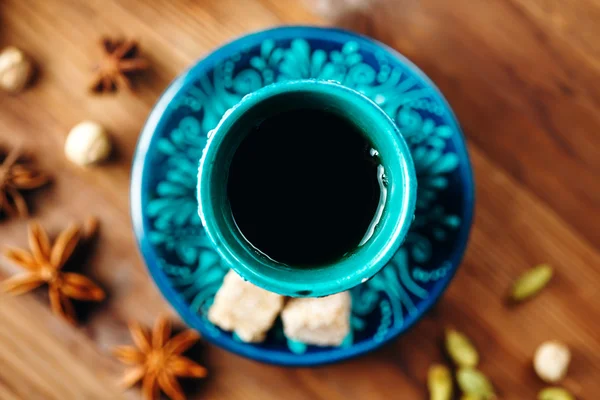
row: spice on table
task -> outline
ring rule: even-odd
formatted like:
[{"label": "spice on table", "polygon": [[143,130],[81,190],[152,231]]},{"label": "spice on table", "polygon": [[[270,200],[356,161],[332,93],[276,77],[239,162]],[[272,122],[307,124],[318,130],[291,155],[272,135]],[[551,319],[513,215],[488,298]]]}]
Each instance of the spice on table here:
[{"label": "spice on table", "polygon": [[571,353],[569,349],[564,343],[555,340],[542,343],[535,352],[533,363],[536,374],[544,381],[550,383],[555,383],[561,381],[566,375],[571,358]]},{"label": "spice on table", "polygon": [[104,128],[98,123],[91,121],[84,121],[72,128],[67,137],[64,150],[67,158],[74,163],[83,166],[85,166],[106,160],[110,155],[112,148],[110,137]]},{"label": "spice on table", "polygon": [[105,295],[104,291],[88,278],[80,274],[62,271],[63,267],[74,251],[80,241],[80,229],[75,223],[63,230],[52,245],[47,234],[38,222],[32,222],[29,227],[29,241],[30,251],[16,248],[9,248],[5,253],[6,258],[28,271],[12,277],[2,282],[0,288],[4,291],[16,295],[28,292],[44,284],[48,285],[51,308],[54,313],[62,317],[72,324],[76,324],[76,315],[70,299],[89,301],[100,301],[104,299]]},{"label": "spice on table", "polygon": [[165,317],[159,317],[155,323],[151,333],[137,322],[130,322],[129,327],[135,346],[119,346],[114,349],[115,356],[122,362],[132,366],[126,371],[122,381],[123,388],[128,388],[142,380],[142,392],[144,399],[149,400],[159,399],[161,390],[173,400],[182,400],[186,398],[182,389],[177,381],[176,377],[202,378],[207,375],[207,371],[204,367],[181,355],[184,352],[194,345],[200,338],[199,334],[193,330],[186,330],[171,338],[171,324]]},{"label": "spice on table", "polygon": [[453,329],[447,329],[445,335],[445,345],[447,353],[458,367],[476,367],[479,361],[479,354],[469,338],[464,334]]},{"label": "spice on table", "polygon": [[99,228],[99,222],[97,217],[93,216],[89,216],[84,222],[83,227],[83,236],[85,240],[89,240],[96,236],[97,233]]},{"label": "spice on table", "polygon": [[453,384],[451,370],[447,367],[440,364],[434,364],[429,368],[428,375],[428,388],[430,397],[428,398],[431,400],[451,400],[453,392]]},{"label": "spice on table", "polygon": [[90,86],[90,90],[97,93],[106,92],[112,92],[121,89],[125,89],[132,90],[132,85],[130,75],[136,72],[142,71],[148,68],[149,64],[144,58],[139,57],[138,52],[138,45],[136,41],[130,39],[124,40],[114,40],[106,37],[101,39],[101,43],[103,54],[101,61],[95,66],[94,71],[96,74]]},{"label": "spice on table", "polygon": [[34,67],[32,61],[19,49],[10,45],[0,52],[0,88],[7,92],[15,94],[24,90],[30,81],[34,71]]},{"label": "spice on table", "polygon": [[575,400],[575,396],[567,390],[563,388],[557,387],[549,387],[540,391],[538,394],[537,400]]},{"label": "spice on table", "polygon": [[457,371],[456,376],[457,382],[460,389],[465,395],[479,396],[480,399],[485,400],[492,400],[497,399],[493,386],[487,377],[480,371],[473,368],[463,367]]},{"label": "spice on table", "polygon": [[15,148],[8,153],[0,165],[0,210],[7,216],[15,216],[26,217],[28,214],[28,207],[20,191],[35,189],[47,183],[50,179],[46,174],[42,173],[27,163],[19,162],[19,150]]},{"label": "spice on table", "polygon": [[549,283],[553,275],[553,270],[551,266],[543,264],[530,269],[521,275],[513,285],[510,296],[512,301],[519,302],[528,299],[537,294]]}]

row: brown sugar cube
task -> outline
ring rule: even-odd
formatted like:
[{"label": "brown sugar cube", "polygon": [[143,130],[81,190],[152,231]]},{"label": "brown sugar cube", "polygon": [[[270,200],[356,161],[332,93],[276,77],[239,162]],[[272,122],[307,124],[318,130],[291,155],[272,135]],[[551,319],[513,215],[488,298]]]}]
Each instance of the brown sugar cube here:
[{"label": "brown sugar cube", "polygon": [[341,344],[349,332],[350,328],[351,297],[348,291],[321,298],[299,298],[291,299],[286,305],[282,313],[284,332],[288,338],[308,344],[323,346],[337,346]]},{"label": "brown sugar cube", "polygon": [[226,275],[222,284],[215,297],[214,302],[208,312],[208,320],[223,330],[235,332],[239,338],[245,342],[262,342],[281,310],[284,302],[284,297],[265,290],[245,281],[233,271],[229,271]]}]

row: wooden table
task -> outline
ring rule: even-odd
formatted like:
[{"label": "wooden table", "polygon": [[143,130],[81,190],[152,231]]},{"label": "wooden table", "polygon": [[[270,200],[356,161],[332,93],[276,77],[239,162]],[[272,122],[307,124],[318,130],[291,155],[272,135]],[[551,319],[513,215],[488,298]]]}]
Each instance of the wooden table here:
[{"label": "wooden table", "polygon": [[[210,377],[190,391],[190,398],[225,399],[425,399],[425,375],[430,363],[442,360],[440,340],[444,326],[455,325],[470,335],[482,351],[481,368],[491,377],[503,399],[533,399],[542,386],[531,369],[531,357],[537,345],[550,338],[566,341],[575,352],[567,385],[578,392],[581,399],[597,399],[600,394],[600,134],[600,2],[596,0],[382,0],[363,10],[344,12],[328,22],[310,11],[304,4],[293,0],[4,0],[0,2],[0,46],[15,44],[34,56],[42,71],[33,88],[16,97],[0,94],[0,144],[8,148],[20,142],[55,179],[52,185],[27,198],[34,214],[54,235],[66,222],[94,214],[100,218],[104,230],[85,270],[109,290],[109,299],[94,309],[78,330],[51,315],[44,291],[15,298],[0,294],[0,399],[100,399],[139,398],[137,389],[121,394],[114,384],[123,368],[108,352],[113,345],[131,342],[124,322],[131,317],[150,324],[159,312],[169,309],[148,276],[135,245],[128,211],[130,166],[139,130],[154,102],[170,81],[193,61],[240,34],[280,24],[336,24],[371,35],[407,55],[437,83],[455,109],[467,135],[477,182],[477,214],[465,261],[441,303],[408,334],[372,354],[336,365],[311,369],[289,369],[259,364],[207,345],[201,359],[210,369]],[[136,36],[153,67],[139,83],[137,94],[93,97],[86,92],[91,66],[98,57],[97,40],[101,34]],[[66,161],[62,150],[66,132],[84,118],[100,121],[112,132],[117,150],[116,159],[104,166],[84,170]],[[539,262],[550,262],[558,271],[552,283],[538,298],[517,308],[507,308],[502,301],[509,286],[518,273]],[[26,245],[26,220],[4,220],[0,226],[1,244]],[[16,271],[2,260],[0,277],[4,278]]]}]

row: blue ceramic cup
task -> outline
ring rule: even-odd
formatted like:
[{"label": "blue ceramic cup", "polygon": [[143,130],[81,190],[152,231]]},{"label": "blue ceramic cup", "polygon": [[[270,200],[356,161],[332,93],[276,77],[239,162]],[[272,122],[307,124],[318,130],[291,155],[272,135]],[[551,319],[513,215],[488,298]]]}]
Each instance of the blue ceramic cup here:
[{"label": "blue ceramic cup", "polygon": [[[369,99],[356,91],[336,83],[312,80],[300,80],[275,83],[248,95],[226,113],[215,129],[211,132],[200,163],[198,182],[199,214],[206,231],[215,248],[226,263],[246,280],[269,291],[292,297],[312,297],[328,295],[346,290],[366,281],[384,267],[403,242],[412,221],[416,200],[417,184],[414,166],[408,146],[395,124],[382,109]],[[274,261],[259,252],[246,241],[234,222],[227,195],[228,172],[234,154],[244,138],[258,122],[279,112],[306,108],[331,111],[356,126],[375,147],[385,171],[387,190],[380,218],[371,237],[363,244],[337,262],[312,268],[299,268]]]}]

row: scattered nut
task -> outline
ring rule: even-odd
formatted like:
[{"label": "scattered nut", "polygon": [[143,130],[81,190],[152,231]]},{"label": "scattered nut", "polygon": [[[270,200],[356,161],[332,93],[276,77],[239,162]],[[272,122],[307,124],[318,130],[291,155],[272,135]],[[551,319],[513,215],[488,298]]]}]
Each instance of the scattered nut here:
[{"label": "scattered nut", "polygon": [[484,400],[492,400],[497,399],[493,386],[487,377],[481,372],[473,368],[463,367],[457,371],[456,376],[457,382],[459,387],[464,394]]},{"label": "scattered nut", "polygon": [[453,385],[451,372],[449,368],[443,365],[435,364],[429,368],[428,375],[428,387],[430,395],[430,400],[451,400],[453,392]]},{"label": "scattered nut", "polygon": [[91,121],[84,121],[71,129],[65,143],[65,154],[68,159],[76,164],[84,166],[102,161],[108,158],[112,148],[110,139],[105,129],[100,125]]},{"label": "scattered nut", "polygon": [[469,367],[473,368],[477,366],[479,359],[479,355],[476,349],[468,337],[461,333],[453,329],[447,329],[446,332],[445,341],[446,351],[458,367]]},{"label": "scattered nut", "polygon": [[537,400],[575,400],[575,396],[570,393],[570,392],[563,388],[557,387],[550,387],[542,390],[538,393]]},{"label": "scattered nut", "polygon": [[29,58],[18,48],[10,46],[0,52],[0,88],[10,93],[19,93],[27,86],[33,74],[34,69],[33,64]]},{"label": "scattered nut", "polygon": [[524,273],[523,273],[513,285],[511,293],[511,299],[515,302],[520,302],[533,296],[540,292],[549,282],[553,275],[553,270],[551,266],[543,264],[530,269]]},{"label": "scattered nut", "polygon": [[567,372],[571,357],[570,349],[564,344],[558,341],[548,341],[541,344],[536,351],[533,359],[534,368],[538,376],[545,382],[554,383],[558,382],[564,378]]}]

